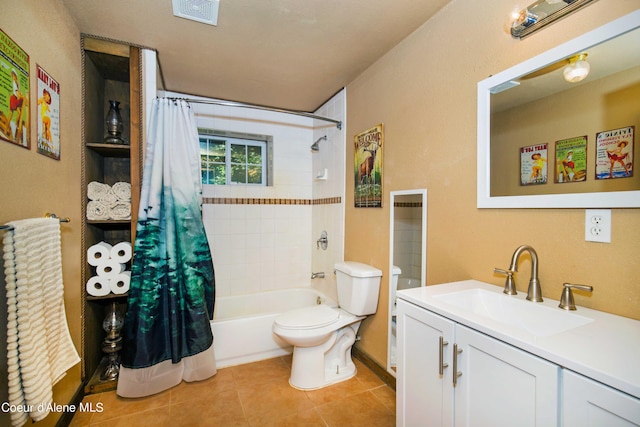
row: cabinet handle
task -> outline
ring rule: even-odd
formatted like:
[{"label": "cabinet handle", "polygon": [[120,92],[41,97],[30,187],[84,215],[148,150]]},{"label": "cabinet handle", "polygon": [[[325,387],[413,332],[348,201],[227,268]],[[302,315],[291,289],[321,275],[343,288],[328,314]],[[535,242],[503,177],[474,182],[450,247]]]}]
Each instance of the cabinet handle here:
[{"label": "cabinet handle", "polygon": [[462,377],[462,372],[458,372],[458,356],[463,350],[459,348],[457,344],[454,344],[453,351],[453,385],[455,388],[457,384],[457,380],[461,375]]},{"label": "cabinet handle", "polygon": [[439,375],[442,376],[443,374],[444,368],[448,367],[448,363],[444,363],[444,346],[448,346],[448,342],[444,340],[442,336],[440,336],[439,339]]}]

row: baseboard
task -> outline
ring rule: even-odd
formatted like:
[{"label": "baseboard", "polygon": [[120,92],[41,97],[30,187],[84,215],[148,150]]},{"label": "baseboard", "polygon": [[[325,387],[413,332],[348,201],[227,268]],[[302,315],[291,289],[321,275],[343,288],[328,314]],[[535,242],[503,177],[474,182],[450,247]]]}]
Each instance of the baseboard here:
[{"label": "baseboard", "polygon": [[[55,425],[57,427],[65,427],[69,426],[76,412],[70,412],[64,411],[60,417],[57,421]],[[75,406],[73,407],[78,408],[83,399],[85,395],[84,389],[85,385],[83,381],[80,385],[69,404]]]},{"label": "baseboard", "polygon": [[385,368],[381,366],[376,362],[367,354],[354,345],[352,348],[352,356],[361,362],[390,387],[396,390],[396,378],[388,372]]}]

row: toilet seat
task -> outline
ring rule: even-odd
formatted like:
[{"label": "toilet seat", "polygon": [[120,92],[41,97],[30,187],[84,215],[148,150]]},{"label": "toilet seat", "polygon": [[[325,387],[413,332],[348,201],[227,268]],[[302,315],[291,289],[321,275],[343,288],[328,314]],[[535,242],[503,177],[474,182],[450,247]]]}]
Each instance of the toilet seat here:
[{"label": "toilet seat", "polygon": [[287,329],[310,329],[323,327],[331,324],[337,321],[340,315],[339,311],[324,304],[320,304],[309,308],[305,308],[297,309],[284,313],[276,318],[274,322],[277,326]]}]

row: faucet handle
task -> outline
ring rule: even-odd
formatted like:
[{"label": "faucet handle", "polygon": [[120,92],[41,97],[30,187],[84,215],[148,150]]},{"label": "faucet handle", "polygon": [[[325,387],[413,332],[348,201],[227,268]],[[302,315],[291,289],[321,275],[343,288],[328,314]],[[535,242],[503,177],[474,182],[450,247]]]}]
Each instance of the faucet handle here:
[{"label": "faucet handle", "polygon": [[573,284],[569,283],[563,283],[563,290],[560,301],[559,307],[566,310],[576,310],[572,289],[573,288],[586,291],[593,292],[593,287],[588,285]]},{"label": "faucet handle", "polygon": [[505,281],[505,285],[503,293],[510,295],[517,295],[517,292],[513,278],[514,270],[507,270],[498,268],[494,268],[494,272],[497,273],[502,274],[507,276]]}]

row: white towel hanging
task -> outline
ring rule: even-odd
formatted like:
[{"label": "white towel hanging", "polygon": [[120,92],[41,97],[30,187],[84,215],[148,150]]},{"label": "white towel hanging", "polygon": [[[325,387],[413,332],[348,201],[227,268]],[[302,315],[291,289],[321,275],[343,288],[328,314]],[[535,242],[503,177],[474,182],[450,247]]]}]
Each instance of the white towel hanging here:
[{"label": "white towel hanging", "polygon": [[65,314],[60,241],[60,227],[58,218],[36,218],[9,222],[12,228],[5,232],[3,243],[8,312],[7,327],[7,347],[9,387],[8,403],[23,408],[30,408],[29,412],[11,412],[12,425],[21,426],[27,422],[29,416],[35,421],[40,421],[48,415],[52,397],[52,388],[80,359],[71,339]]}]

